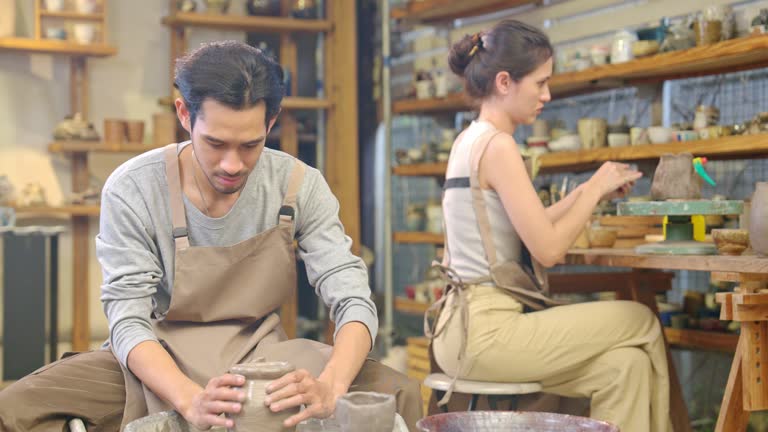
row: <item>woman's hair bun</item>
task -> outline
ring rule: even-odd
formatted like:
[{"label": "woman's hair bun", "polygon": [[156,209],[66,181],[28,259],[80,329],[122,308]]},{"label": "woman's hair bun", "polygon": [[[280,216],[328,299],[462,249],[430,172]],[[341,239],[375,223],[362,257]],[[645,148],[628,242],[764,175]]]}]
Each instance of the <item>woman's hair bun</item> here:
[{"label": "woman's hair bun", "polygon": [[453,44],[449,56],[449,65],[454,74],[464,78],[464,73],[467,67],[470,63],[473,57],[470,53],[475,45],[475,42],[472,35],[466,35],[461,39]]}]

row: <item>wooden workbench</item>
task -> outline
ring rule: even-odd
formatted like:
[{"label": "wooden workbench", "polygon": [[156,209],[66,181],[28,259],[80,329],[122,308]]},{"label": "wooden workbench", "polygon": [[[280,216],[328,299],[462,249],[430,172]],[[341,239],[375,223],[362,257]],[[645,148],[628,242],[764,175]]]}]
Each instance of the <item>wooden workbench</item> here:
[{"label": "wooden workbench", "polygon": [[[640,255],[629,249],[587,249],[570,251],[566,258],[566,264],[577,265],[593,265],[642,269],[710,271],[715,280],[736,282],[740,284],[740,293],[724,293],[717,296],[722,305],[721,318],[742,321],[742,330],[732,365],[716,428],[716,432],[731,432],[746,431],[750,411],[764,410],[768,408],[768,361],[768,294],[760,292],[768,279],[768,259],[754,256],[684,256]],[[670,370],[671,414],[675,431],[690,431],[691,427],[674,366],[667,350]],[[652,291],[630,289],[630,299],[644,303],[658,314]],[[761,370],[761,360],[764,365]]]}]

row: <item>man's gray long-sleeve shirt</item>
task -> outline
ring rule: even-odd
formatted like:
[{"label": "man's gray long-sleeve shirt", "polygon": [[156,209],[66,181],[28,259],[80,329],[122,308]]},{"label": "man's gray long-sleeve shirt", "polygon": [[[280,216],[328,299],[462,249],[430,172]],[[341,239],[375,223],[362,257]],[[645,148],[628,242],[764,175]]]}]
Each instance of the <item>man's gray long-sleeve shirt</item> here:
[{"label": "man's gray long-sleeve shirt", "polygon": [[[102,303],[110,325],[110,342],[120,362],[126,366],[129,352],[142,341],[156,340],[151,323],[151,317],[162,318],[167,311],[172,296],[174,260],[174,245],[163,149],[156,149],[138,156],[121,165],[107,180],[102,193],[100,231],[96,238],[96,252],[103,271]],[[366,268],[361,260],[350,252],[351,240],[344,232],[338,216],[339,203],[318,170],[308,167],[298,195],[295,230],[299,255],[305,263],[309,281],[329,308],[337,330],[350,321],[360,321],[367,327],[374,342],[378,325],[375,306],[371,300]],[[235,204],[228,214],[220,218],[208,218],[184,197],[191,246],[230,246],[252,237],[277,225],[278,215],[294,161],[290,155],[265,148]]]}]

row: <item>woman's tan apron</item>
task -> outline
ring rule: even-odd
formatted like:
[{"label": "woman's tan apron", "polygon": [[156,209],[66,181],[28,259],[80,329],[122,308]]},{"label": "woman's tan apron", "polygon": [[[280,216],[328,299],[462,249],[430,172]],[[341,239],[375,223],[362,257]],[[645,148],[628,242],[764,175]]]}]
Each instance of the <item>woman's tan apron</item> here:
[{"label": "woman's tan apron", "polygon": [[[288,341],[275,311],[293,296],[297,282],[293,237],[297,195],[304,176],[306,166],[297,159],[291,172],[286,193],[279,213],[277,226],[230,247],[190,247],[181,185],[177,144],[165,147],[166,165],[175,247],[174,282],[170,307],[165,315],[152,317],[153,331],[184,374],[203,387],[212,377],[225,374],[232,365],[260,356],[273,360],[289,360],[299,368],[305,368],[316,374],[322,370],[330,354],[330,347],[316,342],[300,339]],[[133,420],[155,412],[171,409],[170,405],[156,396],[123,366],[126,389],[126,405],[121,428]]]},{"label": "woman's tan apron", "polygon": [[[470,153],[470,175],[469,180],[473,206],[484,251],[489,267],[489,275],[477,279],[464,281],[450,266],[450,252],[446,229],[444,259],[443,263],[433,263],[433,267],[437,268],[445,281],[442,297],[428,308],[424,318],[424,333],[431,340],[438,336],[457,312],[463,328],[458,360],[459,367],[450,387],[438,404],[445,405],[451,397],[455,382],[462,373],[470,369],[472,360],[466,356],[469,320],[469,313],[467,295],[469,288],[473,285],[491,283],[505,293],[532,309],[539,310],[549,306],[562,304],[549,298],[549,288],[545,270],[539,263],[532,259],[533,267],[529,272],[518,261],[498,261],[489,218],[478,174],[480,160],[493,138],[502,132],[492,128],[479,136],[473,144]],[[451,315],[442,322],[442,326],[437,326],[438,318],[434,317],[434,324],[430,324],[429,319],[441,313],[450,291],[454,291],[457,298],[454,309],[445,312]],[[463,138],[459,135],[457,142]]]}]

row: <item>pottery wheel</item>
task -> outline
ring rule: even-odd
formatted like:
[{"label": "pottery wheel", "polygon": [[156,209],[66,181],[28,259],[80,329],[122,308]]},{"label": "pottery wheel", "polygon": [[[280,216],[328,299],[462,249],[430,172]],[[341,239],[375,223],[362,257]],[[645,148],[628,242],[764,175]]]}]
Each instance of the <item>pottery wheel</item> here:
[{"label": "pottery wheel", "polygon": [[716,254],[715,244],[695,241],[693,237],[693,225],[691,221],[691,216],[698,215],[737,215],[743,213],[743,201],[731,200],[668,200],[666,201],[636,202],[626,202],[618,204],[617,213],[622,216],[667,216],[666,236],[664,241],[657,243],[637,246],[635,250],[638,254],[671,255],[712,255]]}]

